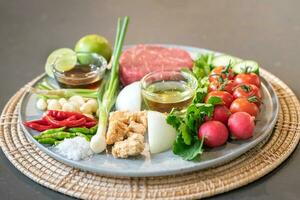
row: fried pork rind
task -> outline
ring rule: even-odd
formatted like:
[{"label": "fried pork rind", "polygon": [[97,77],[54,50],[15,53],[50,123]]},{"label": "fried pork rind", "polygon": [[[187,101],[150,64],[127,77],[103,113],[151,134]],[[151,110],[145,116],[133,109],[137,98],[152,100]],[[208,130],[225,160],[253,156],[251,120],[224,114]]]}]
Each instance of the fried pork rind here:
[{"label": "fried pork rind", "polygon": [[129,132],[139,133],[140,134],[144,135],[144,134],[146,131],[146,127],[142,124],[138,123],[134,121],[131,121],[128,127],[129,128]]},{"label": "fried pork rind", "polygon": [[133,134],[123,141],[116,142],[113,147],[112,149],[112,153],[114,157],[119,158],[127,158],[130,156],[135,156],[140,155],[143,151],[145,147],[144,141],[144,137],[142,134],[134,133]]},{"label": "fried pork rind", "polygon": [[117,142],[121,141],[125,139],[133,133],[138,133],[143,135],[146,131],[147,127],[147,116],[145,111],[135,112],[120,111],[116,111],[111,113],[109,119],[109,124],[106,136],[106,143],[109,144],[113,144]]},{"label": "fried pork rind", "polygon": [[120,121],[114,120],[109,123],[108,131],[107,132],[106,143],[109,144],[114,144],[116,142],[124,140],[127,136],[127,134],[129,131],[128,125]]},{"label": "fried pork rind", "polygon": [[135,156],[140,155],[143,151],[145,147],[144,140],[144,135],[147,129],[147,115],[145,111],[135,112],[119,111],[110,113],[109,119],[109,124],[106,136],[106,143],[110,145],[114,145],[112,148],[112,153],[114,157],[119,158],[126,158],[130,156]]}]

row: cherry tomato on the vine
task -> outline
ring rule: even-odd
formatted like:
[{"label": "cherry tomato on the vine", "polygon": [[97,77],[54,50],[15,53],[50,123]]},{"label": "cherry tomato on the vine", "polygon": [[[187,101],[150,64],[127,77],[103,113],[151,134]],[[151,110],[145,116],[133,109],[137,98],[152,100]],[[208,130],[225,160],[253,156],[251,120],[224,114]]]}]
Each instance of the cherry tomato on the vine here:
[{"label": "cherry tomato on the vine", "polygon": [[227,79],[222,83],[217,81],[211,82],[210,83],[208,87],[208,90],[209,92],[214,91],[220,90],[221,91],[226,91],[231,94],[233,93],[233,90],[236,86],[235,82],[232,80],[227,80]]},{"label": "cherry tomato on the vine", "polygon": [[258,75],[254,73],[244,73],[236,75],[235,79],[234,77],[234,83],[235,81],[236,85],[245,84],[252,84],[260,88],[260,80]]},{"label": "cherry tomato on the vine", "polygon": [[224,105],[229,108],[233,100],[233,96],[229,93],[225,91],[211,91],[213,92],[209,92],[205,99],[205,103],[208,103],[209,98],[212,97],[217,97],[221,98],[223,102],[222,101],[221,105]]},{"label": "cherry tomato on the vine", "polygon": [[215,91],[217,91],[219,88],[221,84],[221,83],[217,81],[212,81],[214,82],[210,82],[208,86],[208,92]]},{"label": "cherry tomato on the vine", "polygon": [[233,70],[229,67],[219,66],[220,67],[215,67],[211,72],[210,77],[209,75],[209,80],[210,82],[219,81],[221,79],[226,79],[226,78],[230,80],[232,80],[234,78],[234,74]]},{"label": "cherry tomato on the vine", "polygon": [[226,81],[220,85],[219,90],[223,90],[229,92],[227,93],[233,94],[234,88],[236,87],[236,83],[232,80],[228,80]]},{"label": "cherry tomato on the vine", "polygon": [[242,112],[246,112],[252,116],[257,116],[259,109],[257,105],[253,102],[252,102],[247,98],[238,98],[233,101],[230,107],[230,111],[231,113]]},{"label": "cherry tomato on the vine", "polygon": [[252,84],[241,84],[234,89],[233,96],[235,99],[238,98],[244,97],[246,98],[254,96],[256,96],[260,101],[262,97],[260,89],[256,86]]}]

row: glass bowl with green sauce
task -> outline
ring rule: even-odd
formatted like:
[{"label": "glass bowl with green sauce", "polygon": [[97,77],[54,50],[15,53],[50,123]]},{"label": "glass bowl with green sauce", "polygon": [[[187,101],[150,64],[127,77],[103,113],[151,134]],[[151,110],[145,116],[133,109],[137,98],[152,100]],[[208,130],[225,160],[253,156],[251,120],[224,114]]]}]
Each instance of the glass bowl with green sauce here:
[{"label": "glass bowl with green sauce", "polygon": [[170,112],[173,108],[178,109],[183,109],[187,107],[192,101],[196,91],[198,84],[197,80],[192,74],[182,71],[155,71],[157,72],[152,72],[144,76],[141,81],[142,89],[142,95],[146,106],[149,110],[153,110],[161,112]]}]

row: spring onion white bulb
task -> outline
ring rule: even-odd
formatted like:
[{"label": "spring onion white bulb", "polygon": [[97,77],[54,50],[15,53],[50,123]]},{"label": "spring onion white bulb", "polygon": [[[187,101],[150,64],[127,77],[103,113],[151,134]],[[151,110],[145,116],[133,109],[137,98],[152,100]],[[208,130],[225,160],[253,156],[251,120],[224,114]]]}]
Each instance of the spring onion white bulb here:
[{"label": "spring onion white bulb", "polygon": [[99,153],[103,152],[106,148],[106,143],[104,134],[102,134],[97,131],[97,134],[92,137],[90,143],[90,147],[94,153]]}]

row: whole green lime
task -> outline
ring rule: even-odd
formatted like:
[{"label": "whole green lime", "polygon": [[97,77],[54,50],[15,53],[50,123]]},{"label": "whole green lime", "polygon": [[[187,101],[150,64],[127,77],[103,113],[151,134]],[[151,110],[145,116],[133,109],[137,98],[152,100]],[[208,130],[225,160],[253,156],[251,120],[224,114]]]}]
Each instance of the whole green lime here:
[{"label": "whole green lime", "polygon": [[110,60],[112,53],[112,48],[107,39],[102,36],[94,34],[90,35],[87,35],[83,37],[76,43],[75,50],[76,52],[80,52],[97,53],[101,55],[108,61]]}]

